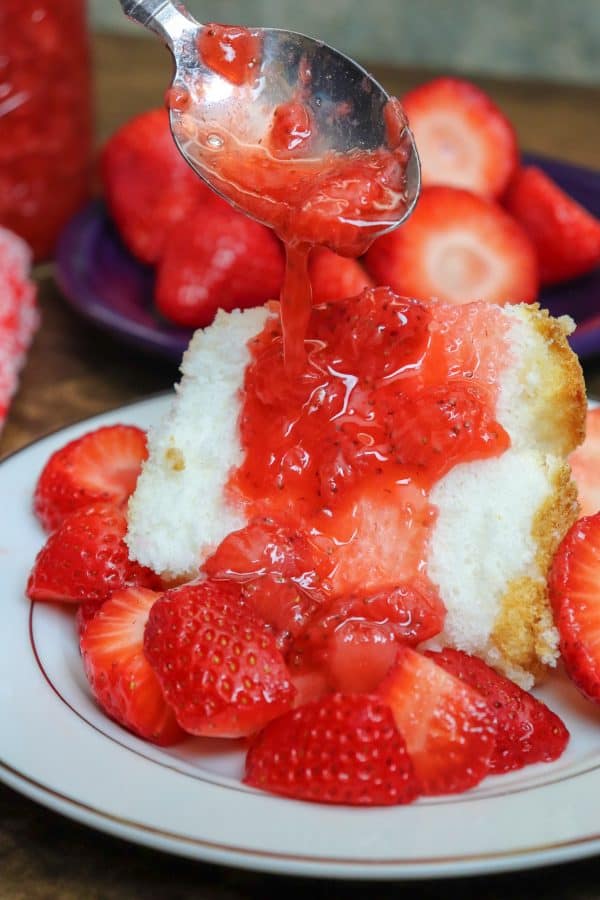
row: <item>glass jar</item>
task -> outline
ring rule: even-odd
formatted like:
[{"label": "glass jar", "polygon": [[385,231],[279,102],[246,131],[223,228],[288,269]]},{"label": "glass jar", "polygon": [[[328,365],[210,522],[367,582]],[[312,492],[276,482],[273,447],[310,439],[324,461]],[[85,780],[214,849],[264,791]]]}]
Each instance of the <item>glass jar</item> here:
[{"label": "glass jar", "polygon": [[0,223],[24,237],[32,245],[37,261],[50,256],[61,228],[88,196],[91,170],[92,124],[90,53],[85,0],[0,0]]}]

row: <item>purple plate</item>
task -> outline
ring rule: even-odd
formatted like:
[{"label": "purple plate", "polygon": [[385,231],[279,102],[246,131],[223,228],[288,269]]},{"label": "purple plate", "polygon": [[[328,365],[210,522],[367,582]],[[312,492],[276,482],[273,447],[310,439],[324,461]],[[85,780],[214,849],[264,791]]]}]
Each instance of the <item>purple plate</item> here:
[{"label": "purple plate", "polygon": [[[65,297],[78,312],[116,337],[140,349],[178,361],[188,344],[193,330],[179,328],[169,324],[156,313],[153,307],[154,275],[152,269],[137,262],[124,247],[101,201],[96,201],[85,208],[70,221],[62,232],[57,249],[57,281]],[[600,268],[591,274],[557,287],[543,289],[539,301],[555,315],[569,313],[579,325],[571,338],[572,347],[583,358],[600,352]],[[527,156],[524,162],[538,164],[572,196],[595,215],[600,216],[600,173],[546,158]]]}]

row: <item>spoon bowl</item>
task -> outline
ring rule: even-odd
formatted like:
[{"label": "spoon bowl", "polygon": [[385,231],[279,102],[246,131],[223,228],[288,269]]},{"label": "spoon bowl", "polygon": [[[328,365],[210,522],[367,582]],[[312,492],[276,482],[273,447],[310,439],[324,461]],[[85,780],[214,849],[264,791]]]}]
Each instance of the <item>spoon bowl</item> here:
[{"label": "spoon bowl", "polygon": [[[302,181],[304,171],[313,173],[323,160],[376,153],[390,146],[386,110],[391,98],[380,84],[355,61],[326,44],[298,33],[274,28],[254,28],[247,31],[260,51],[250,60],[242,79],[225,77],[215,67],[208,66],[199,48],[207,29],[182,8],[167,0],[120,0],[126,15],[155,32],[170,49],[176,66],[169,95],[170,121],[175,142],[186,160],[215,191],[239,209],[267,225],[273,225],[268,181],[262,179],[261,159],[253,160],[253,181],[232,187],[231,177],[225,177],[219,165],[225,149],[229,158],[241,160],[247,147],[259,148],[268,155],[265,139],[277,110],[286,109],[301,101],[303,112],[310,120],[310,142],[298,137],[298,147],[291,146],[288,172]],[[414,140],[405,120],[400,127],[404,157],[403,198],[369,225],[370,240],[396,227],[411,213],[420,191],[420,168]],[[226,60],[235,56],[236,51],[231,45],[223,47]]]}]

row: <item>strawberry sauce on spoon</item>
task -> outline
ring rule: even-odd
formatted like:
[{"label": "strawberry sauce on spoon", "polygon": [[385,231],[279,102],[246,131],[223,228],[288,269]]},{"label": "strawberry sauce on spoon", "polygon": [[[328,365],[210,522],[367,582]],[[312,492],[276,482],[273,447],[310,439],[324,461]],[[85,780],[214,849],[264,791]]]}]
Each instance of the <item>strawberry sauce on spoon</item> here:
[{"label": "strawberry sauce on spoon", "polygon": [[280,300],[286,368],[299,373],[306,358],[304,342],[312,305],[307,265],[310,248],[320,244],[346,256],[361,256],[376,237],[396,227],[412,212],[420,186],[419,164],[414,143],[401,107],[370,75],[352,60],[327,45],[296,33],[273,29],[211,24],[202,26],[180,7],[163,0],[120,0],[126,14],[158,33],[172,52],[177,67],[168,99],[173,137],[186,160],[220,195],[249,215],[274,229],[287,246],[287,272]]}]

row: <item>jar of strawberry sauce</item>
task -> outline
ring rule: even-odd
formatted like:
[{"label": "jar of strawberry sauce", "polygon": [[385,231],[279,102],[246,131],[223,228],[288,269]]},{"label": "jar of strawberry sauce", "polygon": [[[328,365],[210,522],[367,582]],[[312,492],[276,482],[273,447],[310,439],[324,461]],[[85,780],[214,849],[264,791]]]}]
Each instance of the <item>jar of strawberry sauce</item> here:
[{"label": "jar of strawberry sauce", "polygon": [[0,0],[0,224],[17,232],[32,245],[37,260],[51,256],[60,229],[85,200],[89,189],[91,166],[92,120],[90,56],[85,0]]}]

